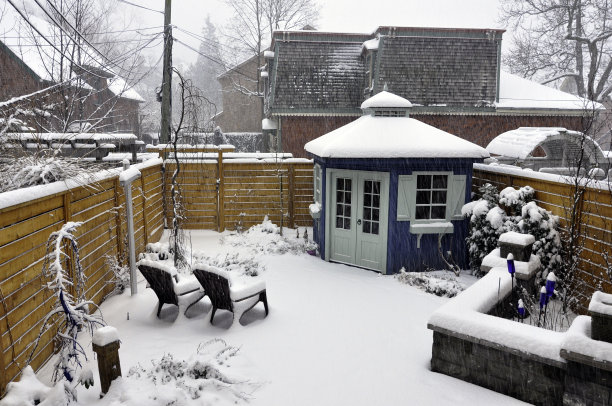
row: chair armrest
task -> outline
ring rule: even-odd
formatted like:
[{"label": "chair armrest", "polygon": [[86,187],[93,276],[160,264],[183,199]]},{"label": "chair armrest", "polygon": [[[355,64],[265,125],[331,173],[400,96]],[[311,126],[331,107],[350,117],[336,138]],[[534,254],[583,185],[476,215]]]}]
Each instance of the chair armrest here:
[{"label": "chair armrest", "polygon": [[186,277],[179,282],[174,284],[174,292],[179,296],[187,294],[201,289],[201,285],[195,277]]},{"label": "chair armrest", "polygon": [[260,293],[266,289],[265,280],[250,280],[252,281],[244,280],[247,278],[240,278],[240,280],[233,279],[232,284],[230,287],[230,298],[234,301],[240,301],[256,295]]}]

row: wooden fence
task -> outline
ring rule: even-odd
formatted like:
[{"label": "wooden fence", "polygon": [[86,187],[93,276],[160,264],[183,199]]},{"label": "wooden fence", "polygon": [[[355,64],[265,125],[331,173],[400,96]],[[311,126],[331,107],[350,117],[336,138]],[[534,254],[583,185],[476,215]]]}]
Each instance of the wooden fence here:
[{"label": "wooden fence", "polygon": [[[185,217],[184,228],[193,229],[231,230],[241,227],[245,229],[262,221],[266,215],[274,224],[279,224],[283,214],[283,224],[288,227],[311,226],[312,222],[308,209],[313,200],[313,163],[303,160],[272,162],[257,162],[222,159],[216,160],[188,161],[181,163],[178,177]],[[165,164],[165,190],[167,202],[171,202],[171,177],[177,166],[173,161],[167,160]],[[171,221],[173,217],[173,204],[167,204],[166,218]]]},{"label": "wooden fence", "polygon": [[[120,263],[126,264],[127,228],[125,219],[124,194],[116,170],[100,176],[94,181],[69,187],[59,183],[38,187],[38,197],[14,204],[3,204],[2,198],[11,199],[8,194],[0,194],[0,396],[7,383],[16,378],[27,363],[45,316],[53,306],[53,299],[47,289],[43,287],[41,274],[48,236],[69,221],[84,222],[76,231],[81,264],[87,279],[85,296],[99,305],[113,289],[113,275],[108,263],[108,257],[117,258]],[[262,221],[265,215],[279,225],[282,213],[285,227],[310,226],[312,222],[307,207],[312,201],[312,163],[304,160],[259,163],[222,159],[223,151],[218,151],[218,159],[182,161],[178,179],[185,219],[184,229],[234,229],[240,225],[245,229]],[[170,160],[163,165],[160,160],[136,166],[141,169],[142,177],[132,184],[136,253],[143,252],[147,243],[159,241],[166,222],[170,225],[173,215],[171,200],[171,177],[177,166]],[[43,335],[29,364],[37,370],[52,354],[55,329],[49,329]],[[164,212],[164,192],[167,199]]]},{"label": "wooden fence", "polygon": [[532,186],[536,192],[535,198],[538,205],[550,211],[560,217],[560,224],[564,231],[568,230],[571,220],[572,207],[575,207],[579,215],[575,224],[581,234],[576,244],[580,255],[578,264],[577,279],[575,289],[581,301],[582,306],[587,305],[594,290],[602,290],[612,293],[611,273],[612,269],[612,194],[607,184],[598,184],[594,182],[578,187],[578,199],[574,206],[572,199],[576,187],[554,175],[547,175],[539,173],[530,174],[519,169],[498,168],[485,165],[475,165],[473,176],[473,191],[478,195],[478,188],[485,183],[491,183],[500,191],[509,186],[516,188],[524,186]]},{"label": "wooden fence", "polygon": [[[78,185],[53,193],[55,189],[62,188],[62,184],[38,187],[37,198],[0,209],[0,395],[4,391],[6,384],[17,377],[23,367],[27,365],[36,338],[40,332],[43,319],[53,305],[53,299],[42,283],[41,272],[46,252],[46,244],[51,232],[59,230],[66,221],[83,222],[76,232],[82,266],[87,279],[85,296],[98,304],[115,288],[109,283],[114,279],[106,257],[125,258],[126,229],[123,188],[119,185],[117,171],[115,173],[85,185]],[[147,243],[158,241],[163,231],[162,188],[161,161],[154,165],[140,165],[142,177],[132,184],[136,249],[141,253]],[[51,328],[44,333],[35,351],[30,364],[37,370],[52,354],[55,329]],[[10,197],[6,192],[0,199],[0,204]]]}]

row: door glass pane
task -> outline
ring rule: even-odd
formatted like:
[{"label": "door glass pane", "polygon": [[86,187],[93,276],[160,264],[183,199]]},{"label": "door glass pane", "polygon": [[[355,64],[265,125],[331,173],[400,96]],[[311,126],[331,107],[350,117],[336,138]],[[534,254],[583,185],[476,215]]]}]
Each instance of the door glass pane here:
[{"label": "door glass pane", "polygon": [[378,234],[379,226],[379,217],[380,197],[380,186],[381,182],[369,180],[364,180],[363,205],[363,219],[362,232],[369,234]]},{"label": "door glass pane", "polygon": [[351,204],[351,179],[345,178],[337,178],[336,183],[336,195],[337,199],[336,206],[336,228],[350,230]]}]

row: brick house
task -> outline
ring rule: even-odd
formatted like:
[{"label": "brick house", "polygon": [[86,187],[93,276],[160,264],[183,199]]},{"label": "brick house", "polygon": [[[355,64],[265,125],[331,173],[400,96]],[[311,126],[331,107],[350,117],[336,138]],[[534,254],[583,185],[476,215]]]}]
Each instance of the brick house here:
[{"label": "brick house", "polygon": [[278,141],[284,151],[301,158],[306,155],[303,147],[305,143],[358,118],[361,114],[360,105],[367,98],[382,91],[385,86],[391,92],[412,101],[411,117],[485,147],[498,134],[523,126],[557,126],[575,130],[582,130],[583,101],[575,96],[500,71],[503,30],[391,27],[379,27],[373,34],[344,33],[329,33],[313,31],[280,31],[274,33],[267,62],[265,89],[265,116],[276,123]]},{"label": "brick house", "polygon": [[[20,17],[9,9],[3,17],[3,27],[0,31],[0,118],[15,117],[26,123],[29,131],[46,132],[54,131],[65,132],[82,131],[87,128],[97,132],[127,132],[139,135],[139,106],[144,100],[135,90],[128,85],[125,79],[101,63],[105,59],[93,50],[87,53],[96,57],[83,58],[81,67],[69,67],[68,63],[64,64],[64,69],[70,69],[80,80],[59,83],[55,73],[59,68],[58,53],[45,43],[37,44]],[[31,15],[29,19],[51,39],[57,27],[40,18]],[[8,24],[13,16],[13,25]]]}]

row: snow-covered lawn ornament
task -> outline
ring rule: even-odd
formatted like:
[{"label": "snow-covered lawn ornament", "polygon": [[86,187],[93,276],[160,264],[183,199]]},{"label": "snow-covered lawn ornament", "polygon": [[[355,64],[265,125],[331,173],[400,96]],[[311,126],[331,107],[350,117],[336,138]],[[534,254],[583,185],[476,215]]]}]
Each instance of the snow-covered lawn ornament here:
[{"label": "snow-covered lawn ornament", "polygon": [[522,324],[524,322],[525,314],[526,313],[524,303],[522,299],[519,299],[518,302],[517,306],[519,318]]},{"label": "snow-covered lawn ornament", "polygon": [[545,287],[547,292],[547,295],[550,299],[554,293],[555,286],[557,278],[556,277],[554,273],[555,272],[550,272],[547,277],[546,279],[546,283]]},{"label": "snow-covered lawn ornament", "polygon": [[507,260],[508,272],[509,272],[512,278],[514,278],[514,275],[516,271],[514,261],[514,257],[512,253],[510,253],[509,255],[508,253]]}]

